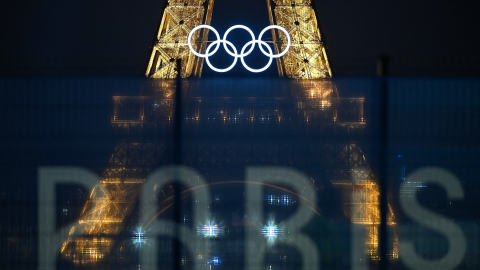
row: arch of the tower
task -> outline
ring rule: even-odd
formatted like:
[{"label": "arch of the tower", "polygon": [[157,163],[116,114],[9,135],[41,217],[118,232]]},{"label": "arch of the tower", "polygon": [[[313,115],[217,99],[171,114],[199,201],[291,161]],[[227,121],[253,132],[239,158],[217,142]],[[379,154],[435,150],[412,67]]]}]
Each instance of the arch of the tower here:
[{"label": "arch of the tower", "polygon": [[[326,51],[326,47],[322,37],[314,0],[267,0],[270,24],[282,26],[289,32],[292,45],[287,54],[277,59],[277,65],[280,76],[301,79],[308,79],[331,78],[332,74]],[[187,36],[193,28],[202,24],[210,25],[212,15],[214,0],[167,0],[163,8],[161,19],[157,34],[153,42],[152,51],[146,72],[146,77],[159,78],[176,78],[178,73],[176,59],[181,59],[182,63],[180,73],[182,78],[191,77],[200,77],[203,66],[203,58],[196,57],[189,49],[187,43]],[[200,52],[205,52],[207,45],[208,29],[203,29],[195,32],[192,38],[193,48]],[[273,43],[276,53],[281,52],[286,46],[286,36],[280,31],[272,29]]]}]

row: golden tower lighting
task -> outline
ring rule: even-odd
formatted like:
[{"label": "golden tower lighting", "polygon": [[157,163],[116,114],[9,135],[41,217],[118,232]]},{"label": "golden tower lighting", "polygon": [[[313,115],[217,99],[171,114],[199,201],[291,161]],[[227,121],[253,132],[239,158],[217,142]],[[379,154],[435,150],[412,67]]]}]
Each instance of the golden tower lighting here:
[{"label": "golden tower lighting", "polygon": [[[106,169],[102,175],[102,180],[94,189],[83,211],[79,222],[72,227],[70,235],[79,230],[84,237],[72,238],[65,242],[61,251],[63,258],[78,264],[90,264],[98,262],[105,258],[115,245],[115,237],[124,229],[125,221],[134,208],[139,193],[145,178],[152,168],[144,164],[153,164],[152,159],[160,159],[165,146],[150,142],[122,141],[117,144]],[[212,15],[214,0],[165,0],[158,31],[155,38],[145,76],[156,79],[153,83],[158,84],[156,96],[122,97],[118,96],[114,97],[114,111],[111,124],[118,129],[127,129],[144,125],[149,120],[144,111],[149,101],[156,101],[151,104],[162,104],[161,113],[169,122],[174,113],[174,80],[168,80],[180,76],[184,78],[201,76],[204,59],[193,54],[188,46],[188,36],[195,27],[203,24],[210,25]],[[341,122],[337,120],[336,89],[331,80],[332,74],[314,0],[267,0],[270,23],[285,28],[291,37],[291,47],[285,55],[276,59],[279,76],[300,79],[297,83],[302,85],[304,99],[300,99],[295,106],[308,123],[320,111],[332,110],[333,125],[364,129],[365,122],[363,115],[363,99],[358,100],[360,116],[358,122]],[[379,230],[379,188],[374,178],[369,175],[354,184],[349,180],[331,181],[345,192],[344,206],[353,205],[346,214],[352,223],[364,225],[367,229],[366,250],[372,260],[378,259]],[[354,160],[366,162],[360,147],[354,144],[345,145],[345,154],[340,150],[334,153],[343,160],[348,160],[352,171],[356,165]],[[196,52],[205,53],[208,43],[208,29],[202,29],[194,33],[191,41]],[[287,47],[286,35],[272,28],[273,45],[276,55]],[[122,119],[120,111],[132,102],[137,103],[139,111],[137,119]],[[396,227],[394,212],[389,208],[388,226]],[[259,116],[252,106],[249,116],[253,124]],[[395,233],[392,256],[397,259],[397,237]],[[194,120],[199,121],[201,112],[200,108],[196,106]],[[223,121],[227,121],[229,112],[226,106],[223,112]],[[276,111],[278,122],[282,122],[282,111]],[[181,59],[181,70],[177,70],[176,59]],[[165,199],[173,194],[171,189],[169,194],[162,193]],[[362,199],[353,200],[355,196]]]},{"label": "golden tower lighting", "polygon": [[[332,78],[332,73],[327,55],[326,45],[323,41],[314,0],[267,0],[269,17],[271,25],[278,25],[286,29],[291,37],[292,46],[286,55],[277,59],[277,65],[280,76],[298,79],[313,79]],[[182,67],[180,74],[182,78],[193,77],[201,77],[204,59],[196,56],[189,50],[187,38],[192,29],[202,24],[210,25],[214,0],[189,0],[185,1],[173,0],[168,0],[162,11],[162,17],[145,75],[152,78],[161,79],[176,78],[179,72],[176,66],[176,59],[181,59]],[[203,29],[194,33],[192,40],[196,52],[205,53],[209,29]],[[280,31],[272,29],[274,49],[277,54],[285,49],[287,45],[286,36]]]}]

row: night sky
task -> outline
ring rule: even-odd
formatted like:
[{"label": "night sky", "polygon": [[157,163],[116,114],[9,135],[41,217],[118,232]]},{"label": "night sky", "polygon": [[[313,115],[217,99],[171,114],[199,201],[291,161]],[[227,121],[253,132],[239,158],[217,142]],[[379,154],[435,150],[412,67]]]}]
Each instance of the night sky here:
[{"label": "night sky", "polygon": [[[0,57],[2,74],[32,74],[143,75],[150,53],[150,46],[156,32],[163,2],[158,0],[132,1],[58,1],[8,1],[0,10],[2,39]],[[431,1],[419,0],[389,1],[317,0],[317,7],[334,70],[337,74],[368,73],[380,54],[388,54],[394,59],[413,59],[417,61],[434,58],[462,64],[472,65],[473,59],[480,59],[478,27],[480,23],[478,12],[480,5],[477,1]],[[266,1],[245,0],[241,1],[217,0],[214,4],[212,24],[221,33],[231,25],[242,24],[250,26],[257,35],[269,22]],[[265,76],[276,74],[276,69],[271,67]],[[203,76],[211,76],[211,71],[205,67]],[[237,71],[242,76],[240,67]]]}]

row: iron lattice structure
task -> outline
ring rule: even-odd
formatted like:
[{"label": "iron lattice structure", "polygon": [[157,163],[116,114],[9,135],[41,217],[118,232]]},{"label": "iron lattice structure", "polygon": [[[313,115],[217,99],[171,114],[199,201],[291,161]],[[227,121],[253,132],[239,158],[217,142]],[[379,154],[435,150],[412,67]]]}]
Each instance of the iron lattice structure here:
[{"label": "iron lattice structure", "polygon": [[[188,35],[193,28],[201,24],[210,24],[212,14],[213,0],[167,0],[162,11],[162,16],[158,32],[154,41],[153,47],[150,59],[147,67],[146,76],[159,79],[176,78],[179,72],[176,66],[176,59],[181,59],[182,63],[181,77],[184,78],[192,76],[196,77],[200,77],[203,64],[203,60],[193,54],[189,49],[187,43],[187,39]],[[203,29],[194,34],[194,48],[199,51],[205,51],[207,42],[208,33],[208,29]]]},{"label": "iron lattice structure", "polygon": [[[344,197],[344,211],[347,217],[349,217],[352,223],[365,226],[367,232],[365,246],[365,250],[372,260],[379,260],[379,231],[381,222],[380,217],[380,190],[379,186],[373,177],[372,171],[361,167],[351,171],[353,177],[357,181],[347,180],[338,180],[331,182],[342,189]],[[393,242],[388,256],[393,259],[398,259],[398,229],[394,213],[390,204],[388,203],[387,224],[391,229],[393,233]],[[361,151],[359,148],[357,151]]]},{"label": "iron lattice structure", "polygon": [[[298,79],[309,79],[332,78],[332,73],[327,55],[326,45],[322,39],[323,35],[321,31],[314,0],[267,0],[269,11],[270,24],[282,26],[289,32],[291,39],[291,47],[285,56],[277,59],[278,75]],[[281,52],[286,46],[286,37],[282,34],[277,33],[273,33],[275,52]]]},{"label": "iron lattice structure", "polygon": [[122,232],[126,218],[130,213],[135,205],[135,199],[137,196],[144,179],[133,179],[111,178],[103,177],[102,181],[95,186],[82,212],[78,223],[71,228],[70,235],[76,232],[83,236],[70,239],[64,243],[61,252],[63,258],[71,261],[76,264],[90,264],[101,260],[108,255],[115,244],[120,244],[113,239]]},{"label": "iron lattice structure", "polygon": [[[313,79],[332,78],[332,73],[328,59],[326,47],[321,30],[314,0],[267,0],[270,23],[284,27],[291,36],[291,47],[286,55],[277,59],[277,65],[280,76],[298,79]],[[194,77],[200,77],[203,65],[203,58],[196,57],[189,49],[187,43],[188,35],[193,28],[201,24],[210,24],[214,0],[169,0],[163,8],[160,26],[153,45],[145,76],[160,79],[176,78],[179,72],[176,66],[176,59],[181,59],[182,64],[180,74],[181,78]],[[202,29],[194,33],[192,43],[195,50],[204,53],[207,47],[208,29]],[[272,28],[272,34],[276,53],[283,51],[287,45],[286,36],[280,31]]]}]

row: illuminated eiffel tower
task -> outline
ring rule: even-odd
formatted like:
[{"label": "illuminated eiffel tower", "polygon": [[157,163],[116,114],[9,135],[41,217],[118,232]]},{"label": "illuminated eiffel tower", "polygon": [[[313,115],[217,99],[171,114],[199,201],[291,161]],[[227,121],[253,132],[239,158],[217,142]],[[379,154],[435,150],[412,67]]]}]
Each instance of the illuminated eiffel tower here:
[{"label": "illuminated eiffel tower", "polygon": [[[170,79],[178,77],[177,58],[182,61],[180,74],[182,78],[202,76],[203,59],[192,54],[187,45],[187,37],[192,29],[201,24],[210,24],[213,8],[213,0],[168,0],[163,8],[161,20],[146,72],[147,77],[161,79],[152,81],[153,89],[134,97],[114,96],[114,112],[112,118],[112,125],[119,135],[119,140],[102,176],[102,182],[95,187],[78,223],[72,228],[71,233],[78,229],[85,237],[75,238],[65,242],[61,252],[64,258],[78,264],[92,264],[103,260],[120,243],[115,243],[114,236],[120,234],[125,227],[125,220],[134,208],[138,194],[147,175],[154,169],[171,161],[172,149],[166,141],[167,136],[145,137],[147,130],[167,130],[173,126],[175,81]],[[280,148],[276,144],[264,145],[231,141],[207,141],[197,145],[186,143],[185,165],[195,168],[213,168],[233,165],[243,167],[255,160],[255,156],[264,155],[264,164],[289,165],[300,168],[305,165],[295,163],[292,157],[306,155],[302,151],[310,149],[314,160],[321,162],[308,165],[325,167],[323,172],[330,181],[345,192],[345,206],[350,204],[353,193],[361,193],[363,200],[358,201],[354,211],[345,213],[353,223],[365,225],[368,229],[366,251],[372,260],[378,259],[379,189],[371,170],[367,170],[355,185],[350,181],[356,167],[366,167],[368,164],[358,143],[351,140],[343,143],[327,141],[319,144],[297,149],[292,147]],[[355,115],[351,120],[342,119],[336,88],[330,80],[312,80],[317,79],[330,79],[332,74],[320,28],[314,0],[268,0],[268,12],[271,24],[279,25],[287,29],[291,37],[292,46],[288,53],[276,61],[280,77],[304,79],[297,84],[299,98],[295,102],[295,117],[306,124],[327,126],[345,133],[362,130],[366,123],[363,113],[363,98],[353,99],[348,103]],[[287,121],[286,111],[291,110],[278,105],[264,108],[251,105],[247,108],[237,107],[226,100],[221,101],[220,115],[213,115],[214,123],[228,125],[259,124],[273,117],[280,124]],[[207,114],[211,114],[210,109],[201,104],[201,98],[194,98],[194,110],[185,112],[185,118],[192,123],[201,123]],[[193,35],[195,50],[202,52],[206,51],[208,30],[203,29]],[[284,50],[286,43],[285,35],[272,29],[274,49],[277,53]],[[173,195],[172,185],[168,185],[162,191],[162,197],[165,201]],[[212,155],[225,156],[225,160],[220,162],[211,159]],[[392,210],[389,217],[389,225],[396,226]],[[393,257],[397,256],[396,243],[393,244]],[[239,111],[249,111],[240,116]]]},{"label": "illuminated eiffel tower", "polygon": [[[270,23],[281,26],[289,32],[291,39],[291,48],[285,56],[276,59],[280,76],[298,79],[311,79],[332,78],[332,73],[328,59],[327,52],[320,26],[314,0],[267,0]],[[155,38],[151,55],[146,72],[146,76],[159,79],[173,78],[177,77],[176,59],[181,59],[182,63],[181,78],[200,77],[203,65],[203,59],[196,56],[190,51],[187,45],[187,39],[190,32],[193,28],[201,24],[210,24],[213,8],[213,0],[167,0],[162,11],[162,17],[158,32]],[[194,33],[192,43],[195,50],[204,53],[207,47],[208,29],[203,29]],[[276,53],[283,51],[287,43],[285,35],[280,31],[272,29],[273,42]]]}]

